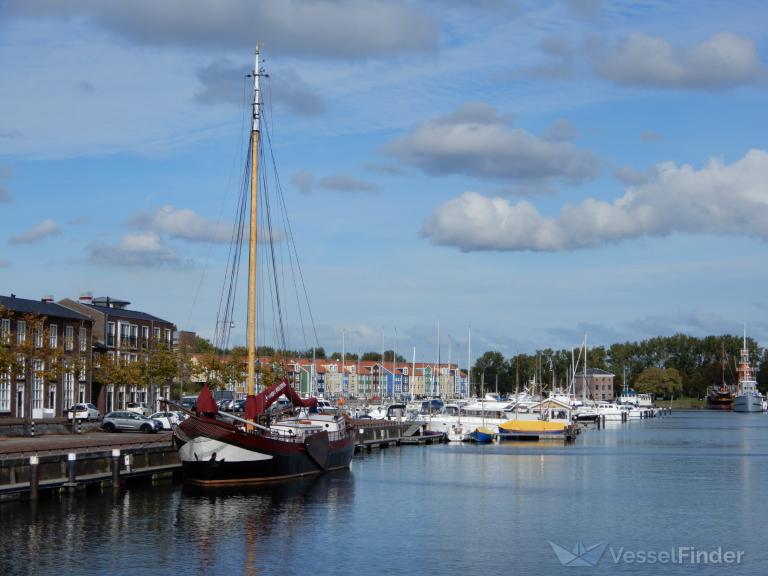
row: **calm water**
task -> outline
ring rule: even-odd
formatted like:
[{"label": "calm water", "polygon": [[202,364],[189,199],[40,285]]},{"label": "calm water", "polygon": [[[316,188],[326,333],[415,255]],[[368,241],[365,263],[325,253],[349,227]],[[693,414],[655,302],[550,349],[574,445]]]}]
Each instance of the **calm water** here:
[{"label": "calm water", "polygon": [[[393,448],[354,458],[353,470],[280,487],[240,493],[191,494],[175,484],[130,489],[118,497],[96,493],[30,503],[0,504],[0,574],[92,574],[129,575],[254,574],[415,575],[604,574],[763,574],[768,572],[768,544],[764,535],[768,524],[768,415],[681,411],[669,417],[590,431],[569,446],[547,444],[455,445]],[[658,553],[689,546],[701,551],[742,552],[741,563],[680,564],[628,561],[627,553]],[[548,541],[572,549],[576,543],[607,545],[596,566],[562,566]]]}]

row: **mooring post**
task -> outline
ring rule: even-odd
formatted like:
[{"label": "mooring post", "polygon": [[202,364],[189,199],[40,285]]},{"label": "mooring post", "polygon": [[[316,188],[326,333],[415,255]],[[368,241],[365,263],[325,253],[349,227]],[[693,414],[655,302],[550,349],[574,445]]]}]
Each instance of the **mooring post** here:
[{"label": "mooring post", "polygon": [[120,490],[120,449],[112,449],[112,459],[111,463],[112,479],[112,486],[114,490]]},{"label": "mooring post", "polygon": [[30,426],[30,436],[33,437],[35,436],[35,424],[34,420],[32,420]]},{"label": "mooring post", "polygon": [[68,488],[70,492],[74,492],[76,487],[76,453],[68,453]]},{"label": "mooring post", "polygon": [[30,456],[29,465],[30,490],[29,495],[30,500],[37,500],[39,493],[39,459],[37,455]]}]

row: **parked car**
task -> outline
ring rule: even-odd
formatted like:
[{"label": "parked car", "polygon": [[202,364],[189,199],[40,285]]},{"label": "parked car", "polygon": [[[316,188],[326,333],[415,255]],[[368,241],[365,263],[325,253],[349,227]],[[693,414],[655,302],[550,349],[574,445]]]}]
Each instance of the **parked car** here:
[{"label": "parked car", "polygon": [[90,421],[93,420],[98,420],[100,416],[100,412],[94,404],[90,403],[80,403],[72,406],[68,412],[68,418],[71,420],[77,419]]},{"label": "parked car", "polygon": [[187,417],[183,412],[162,411],[154,413],[150,417],[151,419],[159,421],[162,425],[162,428],[168,430],[172,429],[173,425],[181,422]]},{"label": "parked car", "polygon": [[149,418],[141,414],[129,411],[115,411],[107,414],[104,418],[101,426],[103,430],[107,432],[126,431],[139,431],[147,433],[153,433],[163,429],[163,425],[160,421]]},{"label": "parked car", "polygon": [[237,401],[233,399],[223,399],[218,402],[218,409],[222,411],[226,411],[231,412],[234,410],[234,406]]},{"label": "parked car", "polygon": [[194,411],[196,407],[197,396],[182,396],[179,403],[181,406],[189,410]]},{"label": "parked car", "polygon": [[150,415],[150,410],[146,403],[142,402],[129,402],[126,407],[126,411],[132,412],[146,416]]}]

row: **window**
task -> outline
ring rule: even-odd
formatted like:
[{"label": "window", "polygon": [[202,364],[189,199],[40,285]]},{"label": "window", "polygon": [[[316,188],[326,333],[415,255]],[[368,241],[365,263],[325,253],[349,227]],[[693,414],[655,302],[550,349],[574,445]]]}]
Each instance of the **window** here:
[{"label": "window", "polygon": [[65,326],[64,338],[65,350],[69,351],[73,350],[74,344],[74,330],[73,326]]},{"label": "window", "polygon": [[138,333],[138,326],[136,325],[130,325],[130,346],[132,347],[136,347],[137,345]]},{"label": "window", "polygon": [[84,327],[79,327],[79,348],[80,352],[87,352],[87,329]]},{"label": "window", "polygon": [[56,348],[58,344],[58,330],[56,324],[50,324],[49,329],[49,344],[50,348]]},{"label": "window", "polygon": [[6,344],[10,342],[10,319],[4,317],[0,322],[0,342]]},{"label": "window", "polygon": [[11,409],[11,377],[9,372],[0,373],[0,413],[10,413]]},{"label": "window", "polygon": [[63,377],[62,406],[62,410],[66,410],[74,404],[74,375],[70,366],[65,371]]},{"label": "window", "polygon": [[169,329],[165,329],[165,343],[170,346],[171,342],[171,330]]},{"label": "window", "polygon": [[153,327],[153,335],[154,339],[158,342],[160,341],[161,333],[161,331],[159,327],[155,327],[154,329]]},{"label": "window", "polygon": [[17,344],[24,344],[26,340],[26,321],[19,320],[17,323]]},{"label": "window", "polygon": [[32,393],[32,409],[41,409],[43,406],[43,388],[44,380],[42,370],[43,372],[43,362],[39,360],[34,360],[32,366],[33,370]]},{"label": "window", "polygon": [[143,349],[148,347],[149,335],[149,326],[144,326],[140,327],[142,328],[142,345]]},{"label": "window", "polygon": [[17,354],[17,369],[16,376],[17,380],[24,380],[26,377],[26,356],[23,354]]},{"label": "window", "polygon": [[115,336],[116,332],[115,331],[115,322],[107,322],[107,347],[116,347]]},{"label": "window", "polygon": [[119,323],[119,343],[122,347],[128,344],[127,340],[129,337],[129,325],[124,323]]}]

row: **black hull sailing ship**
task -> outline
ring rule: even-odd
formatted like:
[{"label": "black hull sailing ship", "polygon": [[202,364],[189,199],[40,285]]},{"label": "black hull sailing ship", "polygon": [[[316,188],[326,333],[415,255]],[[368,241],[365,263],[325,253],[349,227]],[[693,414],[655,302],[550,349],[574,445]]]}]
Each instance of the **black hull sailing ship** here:
[{"label": "black hull sailing ship", "polygon": [[[260,127],[261,107],[259,81],[263,74],[259,64],[259,52],[257,47],[255,60],[252,109],[253,119],[250,136],[249,163],[250,177],[243,180],[250,183],[250,202],[241,202],[240,229],[233,237],[233,244],[239,248],[245,235],[245,222],[249,223],[248,245],[249,249],[247,327],[247,394],[244,417],[219,411],[208,386],[204,385],[199,395],[195,409],[184,422],[174,427],[174,439],[181,458],[185,482],[197,485],[242,485],[296,478],[349,467],[354,451],[354,431],[345,416],[317,414],[315,398],[302,399],[286,381],[279,381],[256,395],[255,386],[257,367],[256,351],[257,249],[257,223],[259,188],[259,160],[271,156],[260,151]],[[267,409],[284,394],[294,404],[290,416],[272,416]],[[260,241],[271,243],[275,236],[269,226]],[[232,318],[217,319],[217,325],[231,328]],[[234,269],[240,261],[239,255],[231,260]],[[235,310],[229,299],[224,310]],[[236,273],[230,273],[230,280],[237,277]],[[222,293],[233,294],[233,289]],[[243,200],[248,197],[244,189]]]},{"label": "black hull sailing ship", "polygon": [[262,403],[262,398],[270,396],[275,400],[282,394],[286,394],[302,412],[298,415],[271,422],[263,415],[250,420],[247,407],[245,419],[219,413],[209,389],[205,385],[198,398],[196,412],[175,428],[174,436],[181,457],[185,481],[199,485],[216,485],[249,484],[301,477],[349,467],[354,451],[354,434],[346,419],[341,416],[312,413],[314,399],[301,400],[288,383],[280,382],[253,398],[253,405],[268,407],[268,403]]},{"label": "black hull sailing ship", "polygon": [[710,387],[706,400],[706,409],[723,410],[733,410],[734,394],[730,387],[725,385],[723,385]]}]

